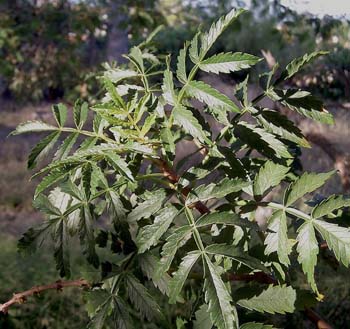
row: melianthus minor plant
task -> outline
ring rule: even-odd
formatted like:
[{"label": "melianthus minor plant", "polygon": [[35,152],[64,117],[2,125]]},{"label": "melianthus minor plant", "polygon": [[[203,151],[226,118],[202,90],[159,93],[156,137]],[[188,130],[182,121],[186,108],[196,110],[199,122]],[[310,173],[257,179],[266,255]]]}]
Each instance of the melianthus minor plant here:
[{"label": "melianthus minor plant", "polygon": [[[219,74],[248,69],[261,61],[257,57],[243,53],[208,54],[215,41],[244,10],[233,10],[212,25],[208,32],[200,32],[178,52],[176,74],[170,69],[170,57],[156,56],[149,46],[154,34],[127,55],[128,68],[107,67],[102,78],[106,93],[100,103],[91,107],[78,101],[73,110],[74,127],[65,126],[68,110],[63,104],[52,107],[57,126],[34,120],[18,126],[14,134],[45,131],[50,133],[36,145],[29,156],[28,167],[32,168],[54,148],[62,134],[67,135],[57,148],[53,161],[34,176],[44,175],[35,192],[34,206],[47,215],[47,219],[37,227],[30,229],[19,242],[20,249],[34,250],[46,240],[52,240],[57,269],[63,278],[71,275],[69,254],[72,238],[79,237],[84,255],[89,263],[102,270],[102,277],[95,280],[86,295],[91,321],[88,328],[211,328],[228,329],[273,328],[257,321],[253,312],[283,314],[308,307],[311,300],[321,299],[314,276],[320,244],[327,245],[339,262],[348,267],[350,260],[350,230],[338,225],[335,219],[350,202],[346,197],[333,195],[321,201],[299,205],[305,195],[321,187],[335,172],[298,174],[292,169],[297,147],[310,147],[300,130],[285,116],[277,111],[260,106],[260,101],[266,97],[301,115],[323,123],[331,124],[333,120],[320,101],[306,91],[278,88],[280,84],[292,77],[308,63],[325,52],[315,52],[294,60],[279,74],[276,65],[272,71],[261,76],[262,94],[252,100],[248,97],[248,76],[232,90],[237,102],[195,77],[199,71]],[[298,269],[297,260],[311,289],[307,291],[298,288],[289,273]],[[255,213],[259,207],[271,209],[272,213],[265,227],[257,225]],[[179,159],[176,147],[185,141],[196,145],[196,150]],[[277,194],[275,203],[265,198],[277,186],[285,191],[282,200]],[[194,99],[204,104],[200,111],[193,104]],[[218,133],[213,130],[214,122],[220,128]],[[92,118],[92,128],[88,129],[88,118]],[[177,305],[169,308],[168,303]]]}]

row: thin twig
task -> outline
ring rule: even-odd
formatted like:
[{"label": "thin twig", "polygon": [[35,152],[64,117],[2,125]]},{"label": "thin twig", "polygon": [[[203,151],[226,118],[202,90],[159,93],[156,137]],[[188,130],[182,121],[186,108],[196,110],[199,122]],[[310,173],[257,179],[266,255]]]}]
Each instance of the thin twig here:
[{"label": "thin twig", "polygon": [[15,304],[21,304],[26,301],[28,297],[33,296],[39,294],[44,291],[49,290],[55,290],[59,291],[64,288],[71,287],[89,287],[90,285],[87,280],[79,279],[80,280],[66,281],[56,281],[55,283],[44,285],[32,287],[32,288],[23,292],[18,293],[14,294],[12,298],[3,304],[0,304],[0,312],[7,313],[9,308],[10,307]]}]

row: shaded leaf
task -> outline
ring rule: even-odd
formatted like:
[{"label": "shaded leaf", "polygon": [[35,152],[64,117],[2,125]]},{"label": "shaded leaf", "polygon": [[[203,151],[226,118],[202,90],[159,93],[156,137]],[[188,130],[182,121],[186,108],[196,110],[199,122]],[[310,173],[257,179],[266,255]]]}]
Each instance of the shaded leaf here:
[{"label": "shaded leaf", "polygon": [[81,104],[81,102],[79,101],[77,101],[74,106],[73,115],[74,122],[77,128],[80,129],[82,128],[87,119],[88,113],[88,103],[85,102]]},{"label": "shaded leaf", "polygon": [[56,121],[58,125],[58,126],[63,127],[66,121],[67,117],[67,108],[64,104],[60,103],[52,106],[52,110]]},{"label": "shaded leaf", "polygon": [[192,204],[199,201],[204,202],[210,199],[215,198],[222,198],[229,194],[237,192],[242,191],[242,189],[250,185],[250,183],[241,179],[231,179],[225,178],[216,184],[212,183],[208,185],[201,185],[197,187],[193,190],[191,192],[188,196],[186,200],[186,205]]},{"label": "shaded leaf", "polygon": [[168,270],[173,260],[178,249],[182,246],[191,238],[192,234],[192,226],[186,225],[177,229],[167,238],[165,243],[162,249],[161,256],[162,256],[157,271],[157,275],[158,277]]},{"label": "shaded leaf", "polygon": [[32,169],[36,166],[36,162],[40,161],[45,157],[48,155],[49,151],[53,148],[57,141],[60,135],[60,131],[57,131],[52,133],[43,139],[32,149],[28,158],[28,162],[27,165],[28,169]]},{"label": "shaded leaf", "polygon": [[264,272],[269,272],[266,267],[262,265],[261,261],[251,256],[246,252],[232,245],[222,244],[213,244],[207,247],[206,247],[205,251],[210,254],[219,255],[225,256],[231,258],[236,261],[245,265],[254,270],[258,269]]},{"label": "shaded leaf", "polygon": [[186,255],[182,260],[177,271],[174,273],[169,283],[169,287],[170,291],[169,296],[169,303],[171,304],[176,303],[176,301],[181,292],[182,288],[186,281],[189,273],[201,254],[200,250],[195,252],[191,252]]},{"label": "shaded leaf", "polygon": [[132,303],[138,311],[140,311],[141,315],[146,318],[150,321],[160,317],[161,313],[159,305],[156,302],[145,287],[145,286],[141,284],[139,280],[132,274],[128,274],[126,277],[126,283],[127,287],[128,295]]},{"label": "shaded leaf", "polygon": [[284,144],[272,134],[259,127],[240,121],[237,125],[234,131],[235,135],[245,143],[247,144],[252,148],[265,155],[270,156],[274,155],[279,158],[290,158],[292,157],[288,150],[287,146]]},{"label": "shaded leaf", "polygon": [[205,280],[204,286],[205,296],[205,300],[208,305],[208,310],[212,323],[217,326],[218,329],[237,329],[236,320],[234,314],[234,308],[232,305],[232,300],[229,292],[226,285],[222,280],[220,275],[221,271],[218,266],[214,265],[206,255],[205,257],[206,263],[208,267],[209,273]]},{"label": "shaded leaf", "polygon": [[153,224],[145,226],[146,227],[141,228],[136,238],[136,244],[138,247],[138,252],[142,253],[149,249],[151,246],[156,245],[163,234],[167,231],[173,220],[176,216],[178,214],[178,210],[173,206],[167,206],[159,211],[155,216]]},{"label": "shaded leaf", "polygon": [[134,222],[139,220],[142,218],[148,218],[155,213],[161,208],[166,196],[164,189],[160,189],[155,191],[145,193],[144,197],[144,201],[140,203],[128,214],[128,219],[127,217],[128,222]]},{"label": "shaded leaf", "polygon": [[271,325],[266,325],[262,323],[252,322],[248,322],[250,323],[245,323],[240,326],[240,329],[273,329],[275,328]]}]

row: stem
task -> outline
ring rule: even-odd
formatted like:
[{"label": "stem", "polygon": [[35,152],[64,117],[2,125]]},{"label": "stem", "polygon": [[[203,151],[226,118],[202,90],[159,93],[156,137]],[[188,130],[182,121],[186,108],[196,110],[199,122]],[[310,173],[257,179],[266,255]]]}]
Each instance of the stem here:
[{"label": "stem", "polygon": [[96,137],[104,140],[107,142],[112,143],[116,143],[116,141],[104,135],[94,133],[89,131],[72,128],[66,127],[61,127],[59,130],[63,132],[76,133],[92,137]]},{"label": "stem", "polygon": [[79,279],[80,280],[68,281],[58,281],[54,283],[50,284],[32,287],[31,289],[25,291],[20,293],[14,294],[12,298],[3,304],[0,305],[0,312],[7,313],[9,308],[10,307],[15,304],[21,304],[25,302],[28,297],[35,295],[47,290],[55,290],[59,291],[64,288],[71,287],[91,287],[87,280]]},{"label": "stem", "polygon": [[[283,205],[274,202],[270,202],[264,205],[268,206],[267,207],[278,210],[283,210],[290,214],[303,219],[307,221],[311,221],[312,219],[313,218],[309,215],[301,211],[294,208],[286,207]],[[264,204],[259,204],[262,205]]]},{"label": "stem", "polygon": [[191,211],[188,207],[185,206],[185,209],[186,217],[190,226],[193,227],[194,237],[196,243],[198,248],[203,252],[205,251],[205,248],[201,239],[200,234],[195,224],[195,221],[193,215]]}]

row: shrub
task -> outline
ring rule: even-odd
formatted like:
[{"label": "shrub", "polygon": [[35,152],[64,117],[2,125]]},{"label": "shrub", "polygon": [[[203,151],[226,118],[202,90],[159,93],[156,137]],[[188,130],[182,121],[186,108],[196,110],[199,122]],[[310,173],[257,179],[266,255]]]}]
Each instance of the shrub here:
[{"label": "shrub", "polygon": [[[211,26],[208,32],[200,32],[179,51],[176,74],[170,70],[170,59],[150,53],[147,46],[153,35],[126,56],[129,62],[128,69],[108,68],[103,77],[106,94],[99,104],[89,108],[87,103],[77,102],[73,109],[74,127],[65,126],[68,109],[62,104],[52,107],[57,126],[37,121],[28,122],[18,126],[14,134],[46,131],[50,134],[35,146],[29,156],[28,167],[32,168],[54,148],[62,134],[69,134],[57,148],[52,162],[35,175],[45,175],[35,190],[34,206],[47,215],[47,220],[37,227],[30,229],[19,242],[20,249],[34,250],[46,240],[53,240],[57,269],[61,276],[69,278],[71,272],[70,251],[72,237],[79,237],[83,253],[91,265],[102,270],[102,279],[85,293],[91,318],[90,328],[114,327],[119,328],[173,328],[175,321],[178,329],[191,322],[194,328],[272,328],[256,321],[267,319],[256,313],[283,314],[305,309],[312,319],[319,320],[309,307],[323,298],[317,287],[314,274],[320,248],[329,248],[339,262],[348,267],[350,260],[350,230],[335,223],[335,219],[350,202],[343,195],[313,199],[302,205],[305,196],[322,186],[335,172],[298,174],[292,167],[296,148],[311,147],[296,125],[281,113],[262,107],[260,101],[266,97],[303,116],[330,125],[334,120],[317,98],[302,90],[279,89],[279,84],[291,78],[307,64],[324,53],[320,52],[307,54],[290,62],[279,75],[276,67],[262,76],[263,93],[254,99],[248,97],[249,74],[234,90],[237,103],[204,82],[195,80],[198,71],[220,74],[247,69],[259,62],[260,58],[244,53],[221,53],[208,57],[207,53],[223,31],[240,16],[244,10],[232,10]],[[259,208],[270,209],[272,213],[265,227],[257,223],[256,212]],[[195,145],[196,149],[181,158],[178,152],[180,145]],[[272,202],[269,192],[276,187],[285,191],[283,197],[275,196]],[[309,288],[296,279],[295,271],[302,271]],[[93,117],[92,128],[88,128],[86,122],[89,112]],[[204,105],[201,109],[194,107],[192,100],[197,100]],[[161,85],[155,77],[161,74],[163,78]],[[192,64],[188,69],[188,56]]]},{"label": "shrub", "polygon": [[[67,98],[71,97],[84,96],[84,77],[99,60],[98,53],[103,54],[101,45],[105,42],[103,37],[96,35],[96,31],[102,30],[104,23],[101,19],[100,8],[82,4],[71,4],[67,1],[61,1],[56,3],[46,2],[39,5],[32,4],[28,1],[19,1],[15,3],[3,4],[0,16],[0,72],[2,80],[1,93],[8,93],[19,101],[36,101],[45,99],[55,99],[63,96]],[[101,51],[92,51],[99,46]]]}]

